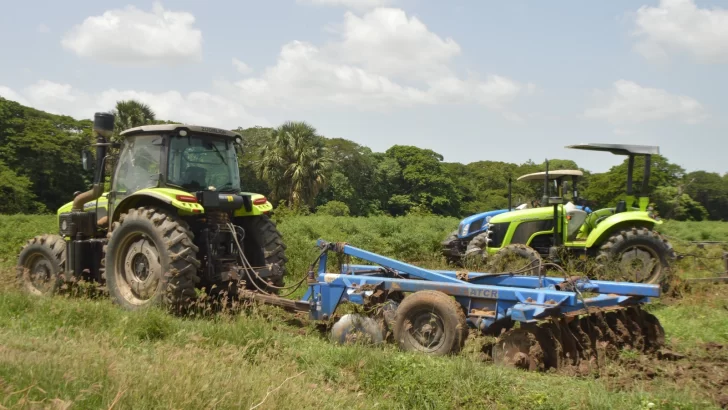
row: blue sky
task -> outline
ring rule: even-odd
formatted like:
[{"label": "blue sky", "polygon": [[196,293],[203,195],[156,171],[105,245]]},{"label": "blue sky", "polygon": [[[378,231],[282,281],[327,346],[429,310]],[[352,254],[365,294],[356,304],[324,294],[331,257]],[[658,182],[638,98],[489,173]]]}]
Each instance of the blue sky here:
[{"label": "blue sky", "polygon": [[232,128],[257,125],[274,126],[286,120],[307,120],[325,136],[347,138],[382,152],[394,144],[410,144],[433,149],[448,161],[469,162],[484,160],[518,161],[569,158],[598,173],[621,161],[614,155],[567,150],[564,145],[587,142],[629,143],[659,145],[663,154],[689,171],[700,169],[721,173],[728,172],[724,154],[728,149],[725,95],[728,85],[723,73],[728,65],[728,10],[723,2],[680,0],[582,2],[504,1],[349,0],[102,2],[79,0],[68,4],[34,1],[4,2],[0,16],[0,45],[5,57],[0,65],[0,95],[44,110],[90,119],[95,111],[111,109],[116,99],[137,98],[151,104],[160,118]]}]

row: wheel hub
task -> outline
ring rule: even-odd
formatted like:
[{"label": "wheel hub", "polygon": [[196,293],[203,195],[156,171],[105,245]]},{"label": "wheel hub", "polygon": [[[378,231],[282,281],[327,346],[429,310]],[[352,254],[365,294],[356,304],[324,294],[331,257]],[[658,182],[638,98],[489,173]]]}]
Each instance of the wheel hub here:
[{"label": "wheel hub", "polygon": [[120,279],[120,287],[126,299],[132,303],[140,304],[152,298],[155,293],[161,279],[162,270],[158,252],[153,242],[147,237],[140,236],[132,239],[126,248],[121,271],[117,273]]},{"label": "wheel hub", "polygon": [[408,332],[411,338],[424,350],[435,350],[440,344],[444,342],[444,325],[441,318],[433,312],[423,312],[414,317],[411,322],[411,326],[408,327]]},{"label": "wheel hub", "polygon": [[44,258],[38,258],[38,260],[34,261],[31,266],[30,271],[30,277],[33,287],[39,290],[43,290],[49,288],[50,286],[52,274],[52,268],[48,261]]},{"label": "wheel hub", "polygon": [[638,282],[642,282],[648,279],[652,274],[654,269],[657,264],[656,257],[650,252],[644,249],[637,247],[626,250],[623,254],[620,263],[620,270],[628,275]]}]

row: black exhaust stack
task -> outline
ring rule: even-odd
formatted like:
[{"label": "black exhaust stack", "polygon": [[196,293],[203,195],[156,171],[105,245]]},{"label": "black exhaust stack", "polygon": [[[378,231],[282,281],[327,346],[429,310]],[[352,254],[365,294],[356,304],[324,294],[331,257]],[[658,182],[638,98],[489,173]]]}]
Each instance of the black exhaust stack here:
[{"label": "black exhaust stack", "polygon": [[99,198],[103,192],[105,172],[104,167],[107,150],[109,145],[108,140],[113,133],[114,127],[114,115],[109,113],[95,113],[94,117],[93,134],[96,140],[96,166],[93,186],[91,190],[82,193],[74,197],[72,211],[78,212],[83,211],[83,207],[86,203]]},{"label": "black exhaust stack", "polygon": [[[61,236],[70,238],[66,243],[67,260],[64,275],[65,282],[74,282],[83,277],[90,278],[97,281],[101,280],[101,259],[103,252],[103,244],[100,239],[94,238],[97,230],[97,216],[95,212],[84,212],[84,205],[99,198],[103,192],[105,176],[105,162],[108,148],[111,144],[107,141],[113,133],[114,125],[114,115],[109,113],[95,113],[94,117],[93,134],[96,140],[96,164],[93,185],[90,190],[79,194],[74,197],[71,212],[59,214],[60,232]],[[87,165],[88,157],[84,154],[84,169]]]}]

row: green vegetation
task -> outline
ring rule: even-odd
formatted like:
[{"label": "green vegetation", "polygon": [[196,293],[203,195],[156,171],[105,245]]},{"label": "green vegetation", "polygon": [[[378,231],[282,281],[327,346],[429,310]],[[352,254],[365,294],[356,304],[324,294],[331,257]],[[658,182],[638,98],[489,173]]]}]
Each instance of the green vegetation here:
[{"label": "green vegetation", "polygon": [[[438,152],[413,146],[393,146],[381,154],[347,139],[323,137],[306,122],[287,122],[276,128],[255,127],[235,130],[243,136],[244,152],[241,159],[242,186],[247,191],[269,195],[276,207],[283,203],[293,209],[311,212],[321,209],[328,215],[346,215],[345,208],[353,216],[422,214],[429,213],[446,216],[460,217],[507,206],[507,178],[544,170],[544,164],[527,161],[521,164],[498,162],[497,157],[468,164],[446,163]],[[80,150],[90,142],[91,121],[50,114],[0,98],[0,192],[16,200],[0,202],[0,214],[52,212],[70,199],[74,191],[88,189],[91,175],[80,168]],[[663,156],[653,156],[652,176],[649,189],[656,208],[663,217],[676,220],[728,220],[728,176],[699,171],[689,173]],[[624,192],[627,167],[626,161],[601,174],[586,171],[580,192],[592,209],[613,205]],[[116,114],[117,132],[139,125],[171,122],[156,118],[153,108],[129,99],[108,108]],[[541,197],[539,184],[514,182],[513,198],[518,204]],[[579,164],[569,160],[550,159],[550,169],[579,168]],[[633,183],[638,192],[641,186],[640,175]],[[642,169],[641,158],[636,160],[635,169]],[[322,206],[333,201],[338,203],[331,207]]]},{"label": "green vegetation", "polygon": [[[0,268],[2,283],[0,302],[0,407],[67,406],[74,408],[168,408],[250,408],[268,396],[261,408],[592,408],[645,408],[652,402],[659,408],[715,408],[721,390],[710,386],[728,352],[706,350],[705,343],[728,344],[728,322],[725,287],[696,287],[680,301],[663,300],[651,308],[664,324],[673,351],[689,355],[689,361],[718,361],[713,375],[675,374],[677,366],[690,367],[682,362],[648,363],[648,367],[659,366],[660,377],[646,378],[639,356],[624,353],[624,363],[611,365],[598,378],[529,373],[496,367],[485,360],[479,348],[491,338],[472,338],[458,357],[434,358],[398,352],[395,347],[333,346],[304,315],[297,318],[270,307],[248,308],[241,314],[223,314],[193,319],[176,318],[156,310],[129,313],[114,306],[105,298],[93,299],[61,297],[42,299],[20,294],[12,285],[13,265],[21,244],[33,235],[57,230],[55,217],[15,215],[0,218]],[[458,223],[456,218],[436,216],[370,217],[301,216],[281,211],[276,217],[288,245],[292,278],[301,277],[316,253],[313,244],[319,237],[351,244],[423,265],[442,268],[438,241]],[[664,230],[680,237],[699,228],[717,237],[725,227],[720,223],[683,223],[670,221]]]},{"label": "green vegetation", "polygon": [[[473,336],[458,357],[436,358],[398,352],[395,347],[334,346],[303,316],[295,317],[268,306],[193,318],[176,318],[157,310],[129,313],[112,305],[107,298],[58,297],[43,299],[19,293],[14,282],[14,267],[21,245],[33,236],[58,231],[55,209],[69,200],[74,191],[88,189],[90,175],[80,168],[80,150],[89,143],[91,121],[49,114],[0,98],[0,192],[14,200],[0,202],[0,363],[0,407],[109,408],[251,408],[386,408],[712,408],[723,405],[722,390],[728,380],[724,364],[728,361],[727,287],[699,285],[682,289],[682,299],[663,298],[649,307],[664,324],[671,350],[687,357],[673,362],[644,358],[625,350],[621,362],[610,363],[597,377],[528,373],[492,366],[481,348],[493,339]],[[445,267],[439,244],[464,215],[506,206],[507,178],[542,170],[544,165],[529,161],[520,165],[485,160],[471,164],[445,163],[439,153],[411,146],[394,146],[380,154],[349,140],[324,138],[306,123],[287,123],[275,129],[257,128],[240,129],[246,148],[240,165],[243,188],[282,201],[274,216],[288,247],[289,284],[304,275],[318,251],[313,247],[317,239],[340,241],[433,269]],[[721,247],[701,248],[685,241],[723,241],[728,233],[728,224],[701,220],[728,220],[728,177],[700,171],[689,174],[663,157],[655,156],[652,177],[651,195],[661,216],[671,219],[659,227],[681,252],[692,254],[678,263],[679,277],[708,276],[723,269]],[[620,164],[604,174],[585,173],[583,196],[604,207],[623,194],[627,164]],[[149,107],[134,101],[120,101],[114,108],[121,128],[160,122]],[[522,202],[540,197],[539,185],[515,182],[514,201]],[[573,161],[551,160],[551,169],[579,168]]]}]

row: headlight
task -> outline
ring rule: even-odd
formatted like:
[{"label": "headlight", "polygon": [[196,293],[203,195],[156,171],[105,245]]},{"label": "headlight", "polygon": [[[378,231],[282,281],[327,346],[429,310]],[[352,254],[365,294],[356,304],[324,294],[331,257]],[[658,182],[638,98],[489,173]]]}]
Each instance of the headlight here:
[{"label": "headlight", "polygon": [[464,224],[461,232],[461,236],[466,236],[468,234],[469,230],[469,228],[470,224]]},{"label": "headlight", "polygon": [[492,217],[493,216],[488,216],[485,218],[485,222],[487,225],[490,221]]}]

